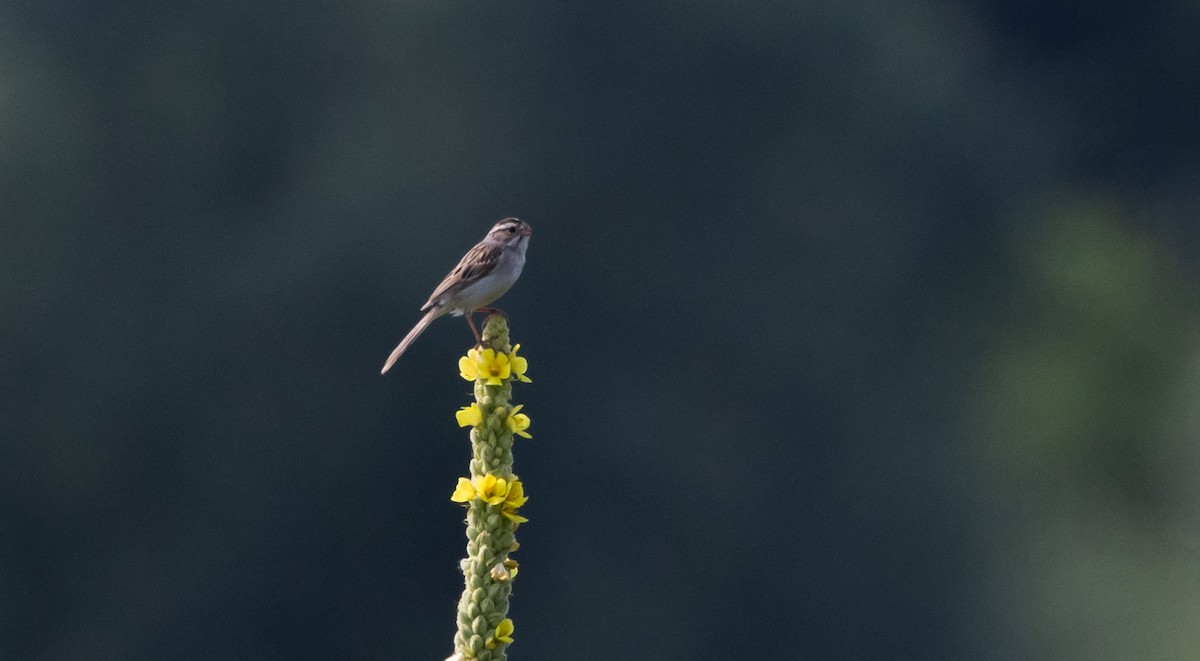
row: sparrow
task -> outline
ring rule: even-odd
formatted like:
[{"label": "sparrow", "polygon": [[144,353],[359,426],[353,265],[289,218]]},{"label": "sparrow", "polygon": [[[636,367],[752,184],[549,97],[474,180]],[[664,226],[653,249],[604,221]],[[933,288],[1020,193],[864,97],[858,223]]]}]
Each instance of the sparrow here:
[{"label": "sparrow", "polygon": [[421,309],[425,314],[394,349],[381,370],[384,375],[397,360],[434,320],[449,313],[455,316],[465,316],[477,341],[483,341],[470,315],[477,311],[494,311],[483,307],[498,299],[511,288],[521,274],[525,261],[525,256],[532,230],[525,221],[510,217],[497,222],[480,242],[470,249],[436,288]]}]

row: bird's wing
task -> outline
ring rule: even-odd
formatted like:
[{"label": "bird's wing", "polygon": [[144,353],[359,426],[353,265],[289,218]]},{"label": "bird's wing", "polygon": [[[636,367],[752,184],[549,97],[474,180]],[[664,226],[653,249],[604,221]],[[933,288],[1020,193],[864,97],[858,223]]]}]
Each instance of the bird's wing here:
[{"label": "bird's wing", "polygon": [[454,289],[461,289],[474,283],[494,270],[503,252],[502,246],[484,243],[480,243],[467,252],[457,265],[435,289],[421,310],[423,311],[442,303],[441,299]]}]

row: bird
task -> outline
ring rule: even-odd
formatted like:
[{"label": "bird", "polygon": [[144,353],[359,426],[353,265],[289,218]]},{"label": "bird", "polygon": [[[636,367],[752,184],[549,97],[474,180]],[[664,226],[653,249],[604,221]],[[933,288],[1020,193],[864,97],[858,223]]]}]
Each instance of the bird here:
[{"label": "bird", "polygon": [[465,316],[477,341],[483,342],[470,314],[476,311],[493,311],[483,307],[498,299],[509,290],[519,277],[524,267],[526,252],[532,232],[529,223],[509,216],[497,222],[482,240],[469,250],[436,288],[421,309],[425,314],[394,349],[381,370],[385,375],[397,360],[434,320],[449,313],[455,316]]}]

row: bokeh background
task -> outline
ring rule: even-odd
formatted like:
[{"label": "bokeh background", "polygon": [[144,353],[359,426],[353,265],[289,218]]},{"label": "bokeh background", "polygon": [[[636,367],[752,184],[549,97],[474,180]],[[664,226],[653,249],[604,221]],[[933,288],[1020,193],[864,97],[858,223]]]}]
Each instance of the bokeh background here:
[{"label": "bokeh background", "polygon": [[0,10],[0,658],[29,660],[441,659],[450,653],[463,547],[460,508],[447,500],[469,454],[452,414],[469,396],[454,367],[471,336],[461,320],[440,320],[385,378],[377,370],[437,281],[499,217],[519,214],[535,227],[525,276],[503,301],[535,382],[516,389],[535,422],[516,459],[530,494],[514,603],[515,659],[879,659],[1186,660],[1200,657],[1200,121],[1200,5],[1193,1],[993,1],[401,2],[6,2]]}]

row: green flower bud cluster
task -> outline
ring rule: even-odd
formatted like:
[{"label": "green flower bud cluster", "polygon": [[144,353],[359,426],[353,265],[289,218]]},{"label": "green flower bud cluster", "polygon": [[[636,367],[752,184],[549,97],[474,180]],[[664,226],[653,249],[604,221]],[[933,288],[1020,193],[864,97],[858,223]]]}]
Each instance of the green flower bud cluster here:
[{"label": "green flower bud cluster", "polygon": [[512,472],[514,432],[526,437],[529,418],[510,405],[512,380],[529,381],[524,375],[528,363],[510,345],[506,318],[493,314],[484,322],[482,349],[472,349],[460,362],[460,375],[474,381],[475,404],[463,408],[456,416],[461,426],[469,426],[472,451],[470,478],[460,478],[452,500],[466,505],[467,556],[461,563],[465,585],[458,607],[454,660],[505,661],[507,646],[512,643],[513,623],[507,617],[512,581],[517,574],[517,563],[508,556],[518,548],[514,532],[525,519],[516,512],[526,500],[522,483]]}]

